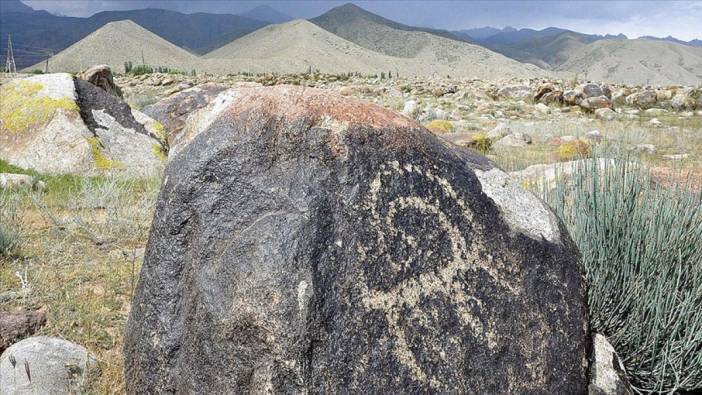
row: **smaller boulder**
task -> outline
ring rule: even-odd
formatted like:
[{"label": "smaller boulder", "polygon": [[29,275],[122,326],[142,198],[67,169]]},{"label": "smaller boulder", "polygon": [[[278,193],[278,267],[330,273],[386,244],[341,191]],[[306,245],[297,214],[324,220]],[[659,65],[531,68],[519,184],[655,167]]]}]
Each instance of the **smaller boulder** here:
[{"label": "smaller boulder", "polygon": [[498,90],[497,95],[499,98],[519,100],[524,100],[533,97],[533,92],[529,86],[521,85],[517,85],[511,86],[504,87]]},{"label": "smaller boulder", "polygon": [[30,188],[39,190],[43,190],[45,186],[44,182],[36,179],[36,178],[31,176],[22,174],[18,174],[0,173],[0,189],[13,189]]},{"label": "smaller boulder", "polygon": [[602,95],[600,96],[587,98],[580,101],[579,106],[585,110],[589,112],[593,112],[598,109],[608,108],[611,109],[613,104],[611,102],[606,96]]},{"label": "smaller boulder", "polygon": [[643,153],[651,154],[655,154],[656,150],[656,147],[652,144],[639,144],[634,147],[635,151]]},{"label": "smaller boulder", "polygon": [[486,134],[487,138],[492,141],[496,141],[512,133],[508,125],[504,123],[500,123]]},{"label": "smaller boulder", "polygon": [[29,310],[11,311],[0,311],[0,355],[9,347],[16,342],[34,334],[46,324],[46,311],[43,309],[33,311]]},{"label": "smaller boulder", "polygon": [[600,86],[596,84],[590,83],[584,85],[580,87],[580,90],[585,98],[591,98],[595,97],[604,96],[604,93]]},{"label": "smaller boulder", "polygon": [[568,90],[563,93],[563,101],[566,105],[573,106],[578,105],[579,103],[583,98],[583,94],[577,91],[573,90]]},{"label": "smaller boulder", "polygon": [[518,132],[514,132],[506,136],[494,143],[498,146],[509,147],[523,147],[527,145],[532,143],[532,140],[530,136],[526,134]]},{"label": "smaller boulder", "polygon": [[115,84],[112,72],[109,66],[105,65],[97,65],[91,67],[78,75],[79,78],[88,82],[106,91],[107,93],[117,97],[122,98],[123,96],[121,89]]},{"label": "smaller boulder", "polygon": [[535,110],[540,113],[543,114],[548,114],[551,112],[550,108],[546,105],[542,103],[537,103],[535,106]]},{"label": "smaller boulder", "polygon": [[563,92],[559,90],[555,90],[547,93],[540,97],[539,102],[548,105],[562,105],[564,102]]},{"label": "smaller boulder", "polygon": [[626,97],[626,104],[644,109],[646,109],[655,106],[657,99],[657,95],[656,91],[650,90],[646,90],[644,91],[632,94]]},{"label": "smaller boulder", "polygon": [[83,393],[85,384],[89,376],[98,372],[96,359],[84,347],[63,339],[51,337],[39,336],[25,339],[9,347],[0,358],[0,387],[6,394],[62,394]]},{"label": "smaller boulder", "polygon": [[602,139],[602,135],[600,131],[598,130],[592,130],[588,132],[587,132],[585,136],[588,140],[595,142],[600,142]]},{"label": "smaller boulder", "polygon": [[595,110],[595,116],[599,119],[606,121],[612,121],[616,119],[617,117],[617,113],[611,109],[609,108],[599,108]]},{"label": "smaller boulder", "polygon": [[540,85],[537,89],[537,91],[534,97],[534,101],[540,101],[541,98],[545,95],[554,91],[556,91],[556,88],[553,84],[549,83],[548,83]]},{"label": "smaller boulder", "polygon": [[634,393],[626,376],[625,369],[613,347],[604,336],[598,334],[594,334],[593,341],[593,350],[590,367],[590,383],[588,389],[589,395],[633,395]]},{"label": "smaller boulder", "polygon": [[419,111],[419,106],[418,106],[416,101],[412,100],[405,101],[405,105],[402,109],[402,113],[407,116],[411,118],[416,118]]}]

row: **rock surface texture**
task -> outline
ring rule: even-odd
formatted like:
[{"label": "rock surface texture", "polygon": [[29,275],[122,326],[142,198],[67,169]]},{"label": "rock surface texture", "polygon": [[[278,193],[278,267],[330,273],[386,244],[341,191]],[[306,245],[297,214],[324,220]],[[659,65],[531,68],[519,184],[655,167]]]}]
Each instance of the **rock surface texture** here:
[{"label": "rock surface texture", "polygon": [[0,87],[0,96],[2,103],[0,118],[0,158],[14,165],[48,174],[70,174],[91,175],[104,171],[117,171],[135,175],[148,175],[160,166],[167,151],[162,141],[135,119],[128,105],[118,98],[84,80],[74,78],[68,74],[47,74],[12,81]]},{"label": "rock surface texture", "polygon": [[0,311],[0,354],[17,341],[34,334],[46,324],[46,311],[42,309],[40,310]]},{"label": "rock surface texture", "polygon": [[0,358],[0,394],[4,395],[65,394],[83,393],[89,375],[97,373],[97,363],[95,359],[84,347],[62,339],[41,336],[25,339],[13,345],[4,352]]},{"label": "rock surface texture", "polygon": [[242,88],[228,91],[229,102],[203,131],[196,135],[168,164],[125,337],[125,374],[128,393],[404,393],[445,393],[586,394],[589,335],[584,280],[575,245],[553,213],[538,199],[521,188],[485,158],[442,142],[410,119],[379,107],[347,99],[333,92],[280,85],[272,88]]}]

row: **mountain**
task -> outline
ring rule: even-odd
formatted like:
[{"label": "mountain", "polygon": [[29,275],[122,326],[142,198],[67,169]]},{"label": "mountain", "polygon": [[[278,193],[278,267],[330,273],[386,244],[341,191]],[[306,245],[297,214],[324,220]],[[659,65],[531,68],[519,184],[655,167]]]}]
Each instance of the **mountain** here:
[{"label": "mountain", "polygon": [[442,30],[408,26],[390,20],[369,12],[353,4],[349,3],[332,9],[320,16],[310,19],[311,22],[334,34],[368,49],[387,55],[399,57],[411,57],[416,55],[429,44],[428,34],[460,42],[468,42],[468,40],[448,31]]},{"label": "mountain", "polygon": [[0,13],[32,13],[36,12],[34,9],[26,5],[18,0],[0,0]]},{"label": "mountain", "polygon": [[507,32],[513,32],[517,30],[509,26],[502,29],[486,26],[486,27],[466,29],[454,31],[455,34],[468,39],[473,40],[482,40],[496,35],[500,33]]},{"label": "mountain", "polygon": [[565,73],[571,77],[575,75],[582,79],[597,81],[605,81],[630,84],[654,84],[669,85],[674,84],[697,85],[702,84],[702,48],[663,41],[657,41],[641,39],[633,40],[600,40],[587,45],[574,52],[569,60],[558,66],[556,70]]},{"label": "mountain", "polygon": [[262,6],[258,6],[246,12],[239,14],[241,16],[248,18],[266,22],[268,23],[277,24],[288,22],[294,19],[293,18],[269,6],[264,5]]},{"label": "mountain", "polygon": [[[199,68],[199,58],[183,49],[167,41],[130,20],[114,22],[109,22],[86,37],[49,59],[49,71],[77,72],[96,64],[108,64],[114,71],[123,72],[125,62],[130,61],[134,64],[142,64],[142,55],[146,64],[174,68],[185,71]],[[45,64],[41,63],[31,68],[42,68]]]},{"label": "mountain", "polygon": [[366,74],[378,74],[388,72],[417,76],[446,75],[487,79],[506,79],[516,77],[542,76],[544,71],[532,65],[525,65],[478,46],[424,32],[398,30],[398,40],[402,40],[401,32],[405,37],[405,41],[417,40],[419,34],[424,45],[416,50],[411,56],[392,56],[369,49],[338,36],[308,21],[296,20],[284,24],[267,26],[206,55],[207,65],[213,72],[222,73],[237,71],[265,72],[272,71],[283,73],[306,72],[311,68],[330,73],[360,72]]},{"label": "mountain", "polygon": [[477,42],[485,47],[521,62],[530,63],[546,69],[555,67],[567,60],[577,50],[595,41],[607,39],[626,38],[623,34],[618,36],[606,35],[589,35],[555,27],[550,27],[542,30],[524,29],[501,32],[483,39],[476,39]]},{"label": "mountain", "polygon": [[640,39],[658,41],[662,41],[671,42],[679,44],[695,46],[702,46],[702,41],[697,39],[692,40],[688,42],[676,38],[671,36],[663,37],[663,38],[651,36],[643,36],[638,38]]},{"label": "mountain", "polygon": [[205,58],[210,59],[215,68],[233,68],[239,71],[288,73],[295,72],[305,73],[312,69],[324,72],[335,73],[354,71],[368,74],[394,70],[394,58],[374,52],[332,34],[305,20],[294,20],[286,23],[266,26],[206,55]]},{"label": "mountain", "polygon": [[[98,13],[88,18],[60,17],[45,12],[23,13],[0,13],[0,56],[4,57],[7,46],[7,35],[12,34],[18,68],[29,66],[45,58],[47,52],[57,53],[80,40],[111,21],[131,20],[150,31],[175,44],[196,53],[205,53],[268,24],[264,22],[236,15],[198,13],[192,14],[184,14],[172,11],[157,9],[143,9],[128,11],[111,11]],[[0,0],[4,5],[6,0]]]}]

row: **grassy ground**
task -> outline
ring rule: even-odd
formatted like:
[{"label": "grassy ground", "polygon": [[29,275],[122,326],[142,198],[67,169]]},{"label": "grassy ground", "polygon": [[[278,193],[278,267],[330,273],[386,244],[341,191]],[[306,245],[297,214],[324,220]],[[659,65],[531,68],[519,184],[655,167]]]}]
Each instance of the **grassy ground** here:
[{"label": "grassy ground", "polygon": [[125,180],[114,176],[89,178],[71,177],[40,177],[48,184],[44,192],[30,191],[0,192],[3,223],[19,238],[19,246],[4,256],[0,256],[0,295],[4,295],[3,309],[24,307],[35,308],[45,307],[48,311],[48,323],[38,334],[61,337],[85,346],[97,356],[102,372],[89,386],[89,392],[104,394],[123,392],[121,351],[123,334],[132,295],[140,267],[160,178],[138,181]]}]

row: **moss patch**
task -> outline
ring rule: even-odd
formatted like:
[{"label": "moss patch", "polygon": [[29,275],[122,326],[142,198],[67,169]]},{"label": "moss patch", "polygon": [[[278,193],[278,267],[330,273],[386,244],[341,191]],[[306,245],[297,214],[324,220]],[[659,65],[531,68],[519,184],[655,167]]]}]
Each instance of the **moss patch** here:
[{"label": "moss patch", "polygon": [[153,127],[154,133],[157,139],[164,144],[167,143],[167,134],[165,128],[162,123],[161,123],[157,121],[153,124]]},{"label": "moss patch", "polygon": [[155,143],[151,145],[151,149],[154,154],[160,161],[165,162],[167,159],[167,155],[164,151],[163,147],[160,145]]},{"label": "moss patch", "polygon": [[95,162],[97,168],[102,170],[111,169],[122,169],[126,167],[123,163],[113,160],[109,159],[100,149],[100,143],[96,137],[90,137],[86,139],[91,149],[91,153]]},{"label": "moss patch", "polygon": [[53,99],[47,96],[42,96],[38,95],[42,88],[42,84],[28,81],[21,80],[3,87],[0,91],[0,102],[3,104],[0,107],[0,122],[3,124],[1,130],[5,130],[11,133],[16,133],[24,131],[33,126],[46,123],[55,112],[60,109],[71,111],[78,111],[79,109],[76,103],[72,99],[68,98]]}]

